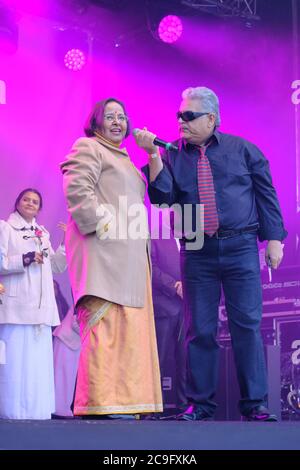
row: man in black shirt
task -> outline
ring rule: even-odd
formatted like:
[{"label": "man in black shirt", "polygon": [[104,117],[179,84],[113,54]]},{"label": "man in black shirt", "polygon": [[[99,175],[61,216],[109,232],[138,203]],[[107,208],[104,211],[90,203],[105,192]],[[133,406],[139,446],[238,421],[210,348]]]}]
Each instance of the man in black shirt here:
[{"label": "man in black shirt", "polygon": [[267,240],[266,256],[268,264],[274,269],[278,268],[283,256],[282,241],[287,234],[284,228],[277,196],[272,183],[268,162],[257,147],[244,139],[219,132],[218,127],[220,123],[219,102],[214,92],[204,87],[185,89],[177,117],[179,125],[180,138],[177,143],[178,150],[167,151],[161,158],[158,147],[153,144],[155,135],[145,129],[136,133],[136,142],[149,153],[149,164],[144,170],[149,183],[148,189],[151,202],[157,204],[179,205],[184,213],[192,205],[192,226],[197,239],[200,230],[197,223],[197,213],[200,209],[199,203],[205,205],[202,231],[203,245],[194,249],[185,231],[181,240],[181,266],[185,306],[188,317],[187,334],[188,347],[187,351],[188,363],[187,396],[191,406],[178,418],[185,420],[203,420],[212,419],[216,406],[213,400],[217,384],[218,346],[216,339],[219,301],[222,286],[224,293],[241,396],[239,406],[242,416],[251,421],[275,421],[276,417],[267,410],[267,381],[265,361],[260,329],[262,310],[262,295],[257,240]]}]

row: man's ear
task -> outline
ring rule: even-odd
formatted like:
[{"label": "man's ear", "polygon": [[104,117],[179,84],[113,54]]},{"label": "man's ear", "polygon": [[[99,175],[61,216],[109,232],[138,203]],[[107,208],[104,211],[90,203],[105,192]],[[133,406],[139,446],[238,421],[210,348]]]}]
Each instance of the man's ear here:
[{"label": "man's ear", "polygon": [[216,116],[213,114],[209,114],[208,127],[210,128],[215,127],[216,123]]}]

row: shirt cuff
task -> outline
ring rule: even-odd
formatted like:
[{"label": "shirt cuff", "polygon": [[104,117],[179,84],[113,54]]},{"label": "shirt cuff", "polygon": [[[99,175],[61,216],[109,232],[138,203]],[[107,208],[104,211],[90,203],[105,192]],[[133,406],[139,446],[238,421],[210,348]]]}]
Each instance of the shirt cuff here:
[{"label": "shirt cuff", "polygon": [[143,172],[148,182],[149,186],[158,190],[164,193],[170,193],[172,190],[172,179],[165,166],[164,165],[162,169],[154,181],[150,182],[149,169],[149,165],[147,165],[142,168],[142,172]]},{"label": "shirt cuff", "polygon": [[288,233],[284,228],[283,226],[273,227],[275,226],[271,227],[260,227],[258,233],[258,237],[260,242],[267,240],[267,241],[272,240],[276,240],[281,241],[285,239],[287,237]]}]

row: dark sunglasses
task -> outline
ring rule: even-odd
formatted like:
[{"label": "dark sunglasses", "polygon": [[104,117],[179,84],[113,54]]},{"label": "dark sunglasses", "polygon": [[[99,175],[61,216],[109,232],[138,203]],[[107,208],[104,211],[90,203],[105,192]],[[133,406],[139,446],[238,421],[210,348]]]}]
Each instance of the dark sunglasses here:
[{"label": "dark sunglasses", "polygon": [[186,111],[182,112],[178,111],[176,114],[178,121],[181,117],[182,120],[186,122],[191,121],[195,119],[204,115],[208,115],[210,113],[206,112],[200,112]]}]

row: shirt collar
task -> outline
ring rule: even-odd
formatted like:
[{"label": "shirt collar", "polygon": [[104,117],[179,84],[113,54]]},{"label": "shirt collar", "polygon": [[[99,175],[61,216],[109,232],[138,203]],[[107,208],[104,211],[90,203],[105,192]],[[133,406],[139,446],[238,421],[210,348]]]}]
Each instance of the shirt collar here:
[{"label": "shirt collar", "polygon": [[[216,127],[213,133],[209,138],[205,144],[207,146],[208,143],[212,141],[215,141],[218,145],[220,144],[221,136],[220,132],[219,132]],[[179,150],[182,150],[184,148],[189,149],[187,148],[192,148],[199,147],[198,145],[187,143],[184,139],[180,139],[178,144]]]}]

